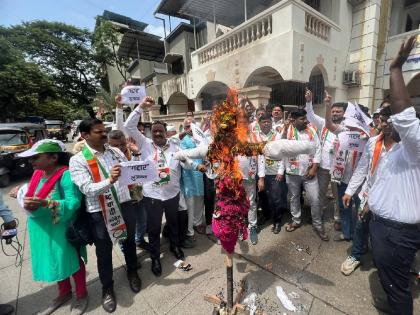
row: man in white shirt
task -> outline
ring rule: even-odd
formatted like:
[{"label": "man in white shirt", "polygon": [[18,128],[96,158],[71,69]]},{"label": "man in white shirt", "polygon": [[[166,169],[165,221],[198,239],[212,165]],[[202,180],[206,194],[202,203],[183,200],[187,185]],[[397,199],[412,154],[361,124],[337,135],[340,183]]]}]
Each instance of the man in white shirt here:
[{"label": "man in white shirt", "polygon": [[78,186],[80,190],[85,196],[86,207],[89,216],[93,240],[96,250],[98,272],[102,287],[102,305],[105,311],[111,313],[116,310],[116,300],[113,286],[112,245],[111,236],[114,241],[118,240],[119,230],[109,228],[115,227],[114,223],[119,222],[117,227],[121,227],[128,234],[123,242],[124,254],[127,266],[127,275],[131,290],[136,293],[141,290],[141,282],[137,272],[137,261],[135,239],[135,225],[136,219],[135,208],[131,200],[130,194],[127,186],[120,185],[118,181],[121,171],[120,163],[128,160],[119,149],[110,147],[107,143],[107,132],[103,123],[97,119],[88,119],[82,121],[79,126],[80,132],[86,143],[81,152],[71,158],[69,168],[73,182]]},{"label": "man in white shirt", "polygon": [[[321,144],[321,160],[317,175],[319,187],[319,197],[321,205],[325,210],[328,206],[327,190],[330,183],[334,199],[333,201],[334,215],[334,227],[336,231],[341,230],[341,224],[340,213],[338,203],[337,183],[331,181],[331,174],[330,176],[331,167],[334,156],[334,145],[337,140],[337,137],[334,133],[329,131],[325,126],[325,119],[315,114],[312,103],[313,95],[311,91],[307,89],[305,93],[306,106],[305,109],[307,112],[307,118],[311,125],[316,128]],[[331,115],[333,123],[340,124],[344,119],[344,115],[346,108],[346,104],[340,103],[335,103],[331,108]]]},{"label": "man in white shirt", "polygon": [[284,114],[284,109],[283,105],[279,104],[275,104],[272,108],[273,108],[271,113],[273,122],[273,129],[280,133],[282,132],[284,124],[283,116]]},{"label": "man in white shirt", "polygon": [[370,225],[371,240],[374,260],[377,267],[382,285],[388,297],[388,301],[395,314],[413,314],[413,302],[410,289],[410,268],[415,256],[416,251],[420,249],[420,131],[420,122],[410,101],[410,96],[405,85],[402,73],[402,67],[416,44],[416,36],[411,36],[407,42],[402,44],[397,57],[390,63],[390,87],[391,103],[390,107],[393,114],[391,120],[394,127],[402,140],[378,163],[376,174],[377,178],[369,191],[368,202],[369,208],[372,213]]},{"label": "man in white shirt", "polygon": [[380,135],[370,138],[365,146],[362,156],[346,190],[343,200],[344,205],[348,207],[350,203],[352,196],[356,194],[362,186],[359,196],[362,201],[358,211],[358,219],[356,223],[353,238],[353,243],[351,253],[342,264],[341,271],[346,276],[350,275],[360,264],[360,257],[367,251],[368,245],[370,214],[366,205],[369,190],[376,179],[376,170],[379,162],[384,156],[390,152],[399,139],[398,133],[394,129],[389,119],[391,115],[390,107],[380,110],[379,127],[382,130]]},{"label": "man in white shirt", "polygon": [[134,109],[125,122],[125,128],[130,137],[132,137],[141,149],[142,159],[147,160],[154,161],[158,167],[159,175],[158,181],[151,183],[147,183],[143,185],[143,204],[146,210],[147,216],[147,226],[152,264],[151,268],[153,273],[157,276],[161,276],[162,270],[160,259],[160,237],[162,218],[164,211],[169,229],[170,249],[177,259],[184,259],[184,254],[180,247],[178,219],[178,213],[180,188],[181,168],[180,162],[173,158],[174,154],[179,151],[179,147],[177,143],[166,138],[166,127],[163,122],[157,121],[152,124],[152,143],[142,134],[137,130],[137,124],[144,109],[149,108],[153,103],[153,99],[147,97],[146,100]]},{"label": "man in white shirt", "polygon": [[286,180],[291,196],[290,207],[291,205],[292,222],[288,224],[286,231],[291,232],[302,226],[301,215],[301,206],[300,202],[301,192],[301,186],[303,185],[311,205],[311,211],[313,227],[318,236],[324,241],[328,241],[329,237],[325,232],[322,220],[322,215],[319,200],[319,189],[317,177],[317,172],[321,158],[321,147],[318,136],[313,128],[308,127],[309,123],[307,119],[305,110],[299,109],[291,113],[291,117],[294,121],[287,132],[287,139],[291,140],[306,141],[314,142],[316,146],[316,150],[314,155],[306,154],[302,154],[295,157],[283,160],[283,168],[281,171],[282,175],[285,171],[287,175]]}]

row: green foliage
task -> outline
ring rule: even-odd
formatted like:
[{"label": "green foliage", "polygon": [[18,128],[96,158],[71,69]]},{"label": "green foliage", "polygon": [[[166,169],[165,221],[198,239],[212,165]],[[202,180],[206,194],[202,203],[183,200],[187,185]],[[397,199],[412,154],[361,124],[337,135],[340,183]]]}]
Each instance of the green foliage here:
[{"label": "green foliage", "polygon": [[97,16],[96,25],[93,35],[92,45],[95,51],[95,56],[96,60],[100,66],[100,71],[102,76],[106,76],[106,65],[115,66],[125,81],[128,79],[128,74],[126,70],[130,63],[129,58],[121,57],[117,55],[118,48],[121,40],[122,34],[118,31],[118,27],[113,24],[109,21],[104,19],[100,16]]}]

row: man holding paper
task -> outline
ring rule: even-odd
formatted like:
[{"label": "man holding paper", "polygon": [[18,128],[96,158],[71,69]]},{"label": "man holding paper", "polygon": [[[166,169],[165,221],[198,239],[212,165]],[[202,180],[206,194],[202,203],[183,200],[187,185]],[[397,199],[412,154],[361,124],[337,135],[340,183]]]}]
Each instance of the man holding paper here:
[{"label": "man holding paper", "polygon": [[152,124],[152,143],[142,134],[137,130],[137,124],[144,109],[147,109],[154,104],[154,100],[147,96],[140,105],[136,107],[125,122],[125,128],[130,137],[134,139],[136,143],[141,149],[141,155],[144,161],[152,161],[156,166],[158,170],[158,179],[154,182],[144,184],[143,189],[144,198],[143,201],[147,214],[147,225],[150,247],[150,254],[152,261],[151,269],[156,276],[160,276],[162,271],[160,260],[160,236],[163,211],[169,228],[170,249],[177,259],[184,259],[184,254],[180,247],[178,221],[178,213],[180,186],[181,168],[180,162],[174,159],[174,155],[179,149],[178,144],[172,141],[168,141],[166,137],[166,126],[163,122],[157,121]]}]

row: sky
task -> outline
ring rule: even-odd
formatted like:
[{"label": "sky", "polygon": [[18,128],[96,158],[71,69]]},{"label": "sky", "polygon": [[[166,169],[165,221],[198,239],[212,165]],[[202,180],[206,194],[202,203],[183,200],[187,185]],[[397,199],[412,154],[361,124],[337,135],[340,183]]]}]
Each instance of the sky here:
[{"label": "sky", "polygon": [[[9,26],[19,24],[24,21],[41,20],[64,22],[70,24],[93,31],[95,24],[95,17],[102,14],[104,10],[108,10],[120,14],[124,15],[136,20],[139,20],[149,25],[146,31],[163,37],[164,31],[162,21],[154,18],[153,14],[161,0],[0,0],[0,25],[5,26]],[[172,30],[179,23],[180,19],[171,18]],[[169,33],[169,24],[167,16],[167,33]]]}]

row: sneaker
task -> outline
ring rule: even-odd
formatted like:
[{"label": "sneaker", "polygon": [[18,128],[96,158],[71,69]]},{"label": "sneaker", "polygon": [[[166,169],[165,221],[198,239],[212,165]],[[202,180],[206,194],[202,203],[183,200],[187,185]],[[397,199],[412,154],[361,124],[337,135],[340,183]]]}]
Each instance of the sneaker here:
[{"label": "sneaker", "polygon": [[344,275],[348,276],[360,265],[360,261],[356,260],[357,259],[352,256],[348,256],[341,266],[341,271]]},{"label": "sneaker", "polygon": [[256,227],[251,227],[250,230],[250,240],[253,245],[256,245],[258,242],[258,235]]}]

